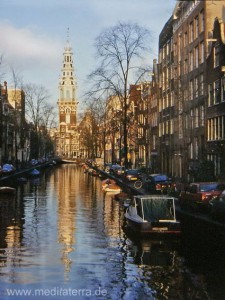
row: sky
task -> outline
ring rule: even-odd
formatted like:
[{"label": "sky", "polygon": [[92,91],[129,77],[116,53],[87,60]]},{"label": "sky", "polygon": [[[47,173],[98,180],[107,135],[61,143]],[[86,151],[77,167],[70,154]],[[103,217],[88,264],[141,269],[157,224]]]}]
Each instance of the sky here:
[{"label": "sky", "polygon": [[166,22],[172,14],[176,1],[171,0],[59,0],[0,0],[1,5],[0,14],[0,57],[3,56],[3,62],[0,68],[0,82],[6,80],[10,88],[13,83],[12,78],[12,70],[16,73],[17,77],[22,79],[23,84],[33,83],[44,86],[49,92],[50,96],[49,102],[57,107],[59,77],[60,79],[63,57],[63,51],[66,44],[67,36],[67,28],[69,28],[70,36],[70,43],[73,49],[74,57],[74,65],[78,89],[77,96],[79,103],[78,109],[82,110],[82,103],[87,77],[96,67],[94,42],[96,37],[107,28],[116,25],[119,21],[126,22],[134,22],[141,26],[150,30],[152,34],[151,47],[153,53],[149,53],[149,63],[151,64],[153,59],[158,57],[158,37]]}]

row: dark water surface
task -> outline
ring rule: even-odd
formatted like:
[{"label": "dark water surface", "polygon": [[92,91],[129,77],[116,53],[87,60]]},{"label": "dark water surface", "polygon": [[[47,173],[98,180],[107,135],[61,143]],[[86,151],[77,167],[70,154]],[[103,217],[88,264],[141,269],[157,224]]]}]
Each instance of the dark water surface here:
[{"label": "dark water surface", "polygon": [[25,184],[18,185],[16,197],[11,199],[0,196],[0,299],[140,299],[225,299],[225,263],[214,259],[204,258],[204,247],[198,251],[192,247],[188,248],[188,242],[166,240],[135,239],[124,230],[123,206],[113,199],[112,195],[104,195],[101,189],[101,180],[83,173],[82,169],[73,165],[64,165],[45,171],[41,178],[30,180]]}]

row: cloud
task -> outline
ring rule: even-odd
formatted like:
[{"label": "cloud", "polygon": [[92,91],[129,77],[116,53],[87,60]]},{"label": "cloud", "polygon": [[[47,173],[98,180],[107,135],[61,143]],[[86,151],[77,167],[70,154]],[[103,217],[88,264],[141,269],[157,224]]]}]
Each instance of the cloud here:
[{"label": "cloud", "polygon": [[4,22],[0,24],[1,39],[0,54],[3,54],[4,59],[10,64],[22,65],[23,68],[30,68],[31,66],[35,67],[36,64],[43,65],[43,66],[47,64],[50,66],[56,63],[56,61],[59,61],[59,56],[62,51],[62,43],[59,42],[37,32],[33,29],[27,28],[15,28],[12,24]]}]

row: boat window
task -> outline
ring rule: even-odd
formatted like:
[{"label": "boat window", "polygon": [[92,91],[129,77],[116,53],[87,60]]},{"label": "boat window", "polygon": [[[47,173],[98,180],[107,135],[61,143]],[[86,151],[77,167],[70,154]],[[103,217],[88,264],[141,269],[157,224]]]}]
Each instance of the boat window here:
[{"label": "boat window", "polygon": [[143,218],[142,206],[142,202],[140,198],[137,198],[136,203],[136,207],[138,215],[142,218]]},{"label": "boat window", "polygon": [[171,199],[162,199],[154,198],[152,199],[143,199],[143,205],[144,219],[150,222],[153,221],[158,221],[161,219],[174,220],[174,213],[173,200]]}]

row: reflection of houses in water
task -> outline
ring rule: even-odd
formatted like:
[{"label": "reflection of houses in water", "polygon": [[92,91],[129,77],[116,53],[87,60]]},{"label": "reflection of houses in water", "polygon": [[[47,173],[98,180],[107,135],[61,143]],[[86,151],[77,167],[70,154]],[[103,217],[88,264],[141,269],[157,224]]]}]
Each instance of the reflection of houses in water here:
[{"label": "reflection of houses in water", "polygon": [[121,235],[121,228],[122,216],[120,216],[120,208],[121,208],[118,202],[114,200],[114,195],[109,193],[106,193],[104,197],[104,221],[105,233],[109,236],[113,237],[117,237]]},{"label": "reflection of houses in water", "polygon": [[62,247],[62,254],[61,258],[65,268],[66,273],[70,272],[71,262],[69,255],[74,250],[75,238],[75,213],[76,203],[75,192],[79,187],[79,182],[76,181],[76,167],[72,168],[67,165],[63,165],[61,169],[56,172],[55,184],[58,195],[58,240]]},{"label": "reflection of houses in water", "polygon": [[159,240],[140,240],[139,244],[135,246],[134,247],[134,251],[133,255],[135,260],[135,263],[139,265],[159,266],[163,267],[164,266],[173,266],[176,253],[176,251],[175,250],[171,248],[171,246],[168,242]]},{"label": "reflection of houses in water", "polygon": [[19,259],[21,252],[21,244],[23,232],[22,233],[23,223],[21,216],[24,214],[24,207],[20,201],[21,194],[21,190],[17,188],[17,193],[14,195],[1,195],[0,204],[0,267],[8,267],[7,271],[11,279],[14,280],[14,275],[11,270],[10,266],[18,266],[22,260]]},{"label": "reflection of houses in water", "polygon": [[187,276],[185,275],[183,262],[179,254],[179,250],[181,246],[180,240],[174,240],[164,238],[160,240],[154,239],[134,241],[136,242],[131,247],[131,253],[134,258],[134,261],[142,271],[142,275],[148,283],[152,291],[154,291],[155,299],[183,299],[184,295],[188,299],[204,299],[199,296],[199,287],[195,286],[191,284],[192,288],[190,290],[190,282],[187,283]]},{"label": "reflection of houses in water", "polygon": [[8,226],[6,230],[6,235],[5,239],[6,243],[6,249],[5,253],[7,260],[7,266],[14,265],[12,266],[19,265],[20,260],[17,258],[21,256],[21,247],[22,233],[21,226],[15,223],[15,224]]}]

